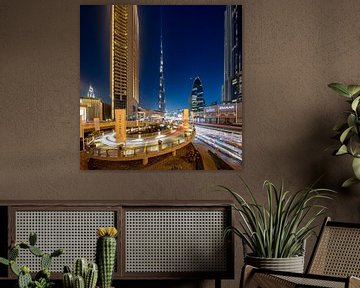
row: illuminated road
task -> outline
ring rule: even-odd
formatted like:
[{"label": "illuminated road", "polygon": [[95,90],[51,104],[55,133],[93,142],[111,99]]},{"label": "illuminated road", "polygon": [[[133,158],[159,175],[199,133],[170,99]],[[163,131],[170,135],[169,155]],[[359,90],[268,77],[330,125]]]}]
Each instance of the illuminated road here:
[{"label": "illuminated road", "polygon": [[116,143],[115,132],[108,132],[103,135],[96,137],[94,141],[88,144],[94,143],[99,148],[116,148],[121,145],[124,145],[124,147],[129,147],[133,148],[158,145],[158,141],[161,140],[163,147],[170,143],[173,143],[177,141],[184,141],[184,131],[182,127],[178,127],[177,129],[167,133],[160,133],[160,131],[158,135],[149,137],[140,137],[132,139],[128,138],[125,143]]},{"label": "illuminated road", "polygon": [[212,148],[220,152],[230,158],[237,161],[237,162],[242,161],[242,131],[232,131],[225,128],[215,127],[195,125],[196,131],[196,139],[201,141],[205,143]]},{"label": "illuminated road", "polygon": [[[233,127],[221,126],[201,125],[195,124],[196,134],[194,141],[192,142],[197,146],[201,145],[203,152],[209,150],[218,154],[219,157],[236,170],[240,169],[242,160],[242,131]],[[184,128],[181,126],[177,126],[176,129],[160,132],[157,134],[149,134],[148,137],[140,136],[137,138],[127,138],[125,143],[116,143],[115,132],[104,133],[88,143],[89,145],[94,144],[100,149],[116,149],[122,144],[122,149],[128,151],[124,154],[134,155],[139,153],[156,152],[160,151],[162,149],[170,148],[185,142]],[[210,160],[208,169],[212,170],[214,167],[211,168],[213,165]],[[161,144],[159,147],[159,140],[161,140]]]}]

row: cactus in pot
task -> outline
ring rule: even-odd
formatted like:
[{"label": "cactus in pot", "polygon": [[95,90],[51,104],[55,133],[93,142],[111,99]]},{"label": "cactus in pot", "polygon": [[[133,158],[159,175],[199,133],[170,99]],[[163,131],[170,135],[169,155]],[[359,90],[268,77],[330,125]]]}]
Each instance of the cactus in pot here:
[{"label": "cactus in pot", "polygon": [[74,284],[74,276],[71,272],[71,269],[67,266],[65,266],[64,269],[63,278],[62,276],[63,283],[63,287],[66,288],[73,288]]},{"label": "cactus in pot", "polygon": [[32,277],[31,279],[30,271],[29,267],[25,266],[22,266],[20,270],[20,272],[18,276],[18,284],[19,288],[26,288],[30,286],[32,282]]},{"label": "cactus in pot", "polygon": [[[18,287],[21,288],[45,288],[52,287],[54,283],[50,279],[50,267],[53,257],[57,257],[64,253],[63,249],[58,249],[51,253],[51,254],[43,252],[40,248],[36,246],[37,238],[36,233],[30,233],[29,239],[29,243],[12,241],[8,253],[8,259],[0,257],[0,263],[5,265],[10,266],[11,271],[18,277]],[[20,249],[27,250],[35,256],[41,258],[40,263],[41,270],[36,274],[34,280],[32,278],[30,273],[30,269],[27,265],[21,266],[16,262]]]},{"label": "cactus in pot", "polygon": [[95,288],[96,286],[97,281],[98,277],[98,267],[96,263],[91,263],[88,265],[88,269],[85,278],[85,288]]},{"label": "cactus in pot", "polygon": [[75,262],[74,272],[75,276],[81,276],[83,279],[84,280],[86,275],[88,263],[87,259],[83,258],[78,258]]},{"label": "cactus in pot", "polygon": [[74,282],[73,287],[76,288],[85,288],[85,285],[84,280],[82,276],[77,275],[77,276],[74,277]]},{"label": "cactus in pot", "polygon": [[98,265],[99,271],[99,284],[100,288],[110,288],[111,286],[112,276],[114,269],[116,254],[116,245],[117,247],[116,237],[118,233],[116,227],[109,227],[103,228],[97,228],[97,234],[99,238],[97,239],[96,256],[96,260]]},{"label": "cactus in pot", "polygon": [[72,273],[70,268],[67,266],[64,267],[63,280],[63,288],[95,288],[97,283],[98,275],[98,268],[96,263],[90,263],[84,258],[80,258],[75,261],[74,268],[74,273]]}]

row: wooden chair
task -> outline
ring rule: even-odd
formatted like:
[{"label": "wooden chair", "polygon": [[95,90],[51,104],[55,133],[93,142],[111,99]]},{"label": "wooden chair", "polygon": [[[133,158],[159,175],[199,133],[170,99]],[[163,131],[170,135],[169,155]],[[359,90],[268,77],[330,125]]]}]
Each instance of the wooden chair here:
[{"label": "wooden chair", "polygon": [[305,274],[282,272],[260,269],[247,265],[243,268],[240,287],[245,288],[265,288],[282,287],[286,288],[295,287],[312,287],[351,288],[360,287],[360,248],[360,224],[351,223],[333,222],[330,218],[326,218],[323,225]]}]

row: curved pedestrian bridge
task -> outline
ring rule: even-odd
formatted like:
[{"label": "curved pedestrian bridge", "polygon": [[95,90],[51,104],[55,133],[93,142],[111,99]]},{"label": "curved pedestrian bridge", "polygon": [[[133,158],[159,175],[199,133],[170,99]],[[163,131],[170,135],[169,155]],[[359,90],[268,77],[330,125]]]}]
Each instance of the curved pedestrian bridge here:
[{"label": "curved pedestrian bridge", "polygon": [[190,129],[186,130],[182,127],[179,127],[175,130],[170,130],[163,133],[160,132],[155,134],[139,136],[138,138],[127,139],[126,142],[118,143],[116,141],[115,132],[105,133],[99,136],[89,138],[85,140],[85,148],[91,158],[110,161],[126,161],[143,160],[143,164],[146,165],[149,158],[171,153],[175,156],[177,150],[182,148],[191,143],[195,136],[195,131]]}]

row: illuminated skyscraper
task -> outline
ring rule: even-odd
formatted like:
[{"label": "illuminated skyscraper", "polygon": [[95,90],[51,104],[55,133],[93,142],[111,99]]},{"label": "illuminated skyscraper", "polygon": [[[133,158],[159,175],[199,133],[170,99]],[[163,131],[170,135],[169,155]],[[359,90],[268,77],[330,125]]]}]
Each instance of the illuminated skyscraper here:
[{"label": "illuminated skyscraper", "polygon": [[222,95],[222,102],[228,102],[235,100],[242,101],[242,5],[226,5],[224,27],[225,28],[224,47],[224,81]]},{"label": "illuminated skyscraper", "polygon": [[159,90],[158,103],[158,107],[159,111],[164,112],[165,112],[165,92],[164,81],[163,58],[163,52],[162,37],[162,33],[161,31],[160,48],[160,79]]},{"label": "illuminated skyscraper", "polygon": [[89,90],[88,88],[87,96],[81,97],[80,98],[80,117],[82,121],[93,121],[95,117],[101,120],[105,119],[104,118],[104,103],[100,98],[96,97],[95,92],[95,90],[93,86],[89,85]]},{"label": "illuminated skyscraper", "polygon": [[94,89],[91,85],[89,85],[88,94],[87,92],[87,97],[91,98],[95,98],[95,94]]},{"label": "illuminated skyscraper", "polygon": [[202,83],[199,77],[196,77],[193,83],[192,94],[191,92],[190,101],[190,109],[193,113],[194,112],[204,111],[205,103],[204,96],[204,92]]},{"label": "illuminated skyscraper", "polygon": [[139,22],[137,5],[111,5],[111,24],[110,35],[111,39],[110,46],[110,90],[112,102],[112,118],[115,117],[114,109],[126,109],[126,114],[128,119],[134,119],[137,114],[137,110],[139,102]]}]

